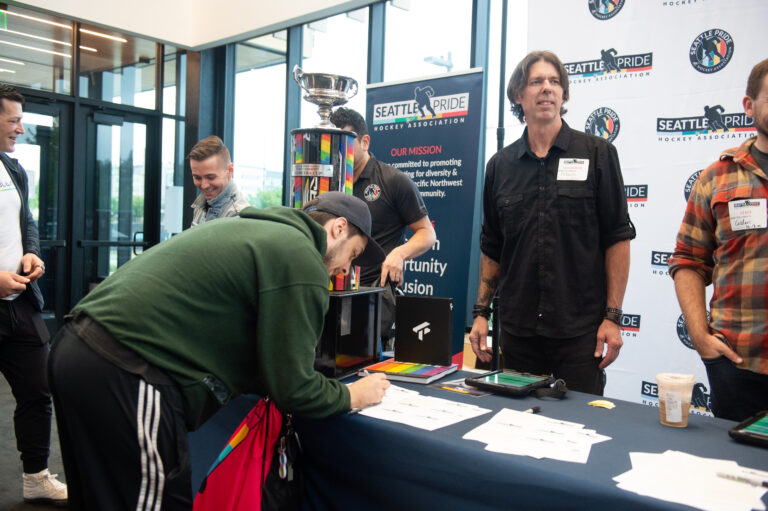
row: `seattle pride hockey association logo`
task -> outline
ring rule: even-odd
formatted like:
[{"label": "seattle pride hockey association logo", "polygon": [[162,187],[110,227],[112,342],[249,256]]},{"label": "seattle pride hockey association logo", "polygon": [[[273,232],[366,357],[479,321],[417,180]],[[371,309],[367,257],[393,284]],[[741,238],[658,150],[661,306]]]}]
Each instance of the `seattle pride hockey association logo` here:
[{"label": "seattle pride hockey association logo", "polygon": [[572,83],[579,83],[585,79],[588,81],[592,78],[605,79],[611,79],[618,76],[628,77],[633,75],[642,76],[648,76],[653,66],[653,56],[652,52],[622,55],[614,48],[600,49],[600,58],[590,60],[567,62],[563,64]]},{"label": "seattle pride hockey association logo", "polygon": [[600,20],[606,20],[615,16],[622,8],[624,6],[625,0],[588,0],[588,5],[590,13],[596,18]]},{"label": "seattle pride hockey association logo", "polygon": [[585,132],[613,142],[619,134],[620,124],[619,118],[615,111],[607,107],[600,107],[592,112],[587,119],[585,125]]},{"label": "seattle pride hockey association logo", "polygon": [[710,29],[698,35],[691,44],[689,51],[689,58],[692,65],[696,70],[702,73],[709,74],[719,71],[725,67],[732,58],[734,51],[734,41],[729,33],[721,29]]}]

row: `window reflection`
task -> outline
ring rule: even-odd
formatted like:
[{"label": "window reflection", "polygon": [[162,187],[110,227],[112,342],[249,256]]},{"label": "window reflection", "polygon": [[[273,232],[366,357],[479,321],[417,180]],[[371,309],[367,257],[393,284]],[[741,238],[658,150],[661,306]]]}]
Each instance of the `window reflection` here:
[{"label": "window reflection", "polygon": [[168,118],[163,118],[162,163],[161,218],[161,231],[160,240],[162,241],[182,231],[182,224],[184,207],[183,200],[183,190],[184,154],[183,148],[185,123]]},{"label": "window reflection", "polygon": [[502,147],[509,145],[521,136],[526,127],[511,113],[511,106],[506,94],[506,87],[513,72],[519,61],[523,59],[527,53],[527,34],[528,6],[526,2],[518,3],[509,2],[506,27],[505,76],[500,78],[502,7],[500,2],[491,2],[491,9],[489,35],[489,51],[487,80],[488,84],[487,105],[485,159],[486,163],[497,151],[498,146],[499,108],[499,102],[502,101],[503,118],[501,122],[504,129]]},{"label": "window reflection", "polygon": [[[145,207],[144,202],[146,125],[139,123],[124,122],[118,125],[95,124],[95,164],[86,176],[88,188],[86,192],[85,237],[90,240],[131,242],[142,241]],[[93,248],[95,255],[93,265],[89,270],[96,280],[106,277],[138,253],[130,246],[99,246]]]},{"label": "window reflection", "polygon": [[[301,66],[305,72],[331,73],[351,77],[358,82],[358,93],[345,106],[358,111],[364,116],[366,107],[365,90],[367,75],[368,7],[331,17],[305,25],[303,29],[304,49]],[[308,128],[318,124],[320,119],[317,113],[317,106],[302,100],[301,105],[301,127]]]},{"label": "window reflection", "polygon": [[163,104],[163,113],[173,115],[177,115],[181,116],[185,115],[186,68],[186,51],[170,46],[165,46],[164,51]]},{"label": "window reflection", "polygon": [[281,32],[252,39],[236,45],[235,105],[234,146],[232,152],[234,167],[234,178],[250,203],[257,207],[282,204],[283,151],[286,141],[285,122],[286,32]]},{"label": "window reflection", "polygon": [[[498,142],[499,108],[500,94],[507,89],[501,86],[500,81],[504,78],[500,78],[501,38],[501,30],[502,2],[491,2],[490,9],[490,20],[488,37],[489,41],[488,52],[488,63],[486,71],[487,90],[486,99],[485,149],[483,162],[487,162],[496,151]],[[501,104],[501,110],[509,110],[509,106]],[[502,111],[502,119],[506,114]]]},{"label": "window reflection", "polygon": [[[44,316],[51,317],[56,307],[56,294],[54,290],[54,284],[59,273],[59,264],[58,251],[45,242],[58,238],[59,178],[60,119],[57,114],[44,114],[25,111],[23,117],[25,133],[19,136],[12,157],[18,159],[27,174],[29,189],[29,207],[38,224],[39,236],[41,243],[41,256],[46,264],[46,273],[38,282],[44,298]],[[28,102],[27,107],[36,108]]]},{"label": "window reflection", "polygon": [[407,79],[469,69],[470,65],[472,10],[472,0],[390,0],[386,5],[385,62],[384,76],[386,81]]},{"label": "window reflection", "polygon": [[26,171],[29,185],[29,205],[34,218],[38,223],[40,239],[55,239],[57,231],[58,164],[59,139],[60,135],[60,121],[58,116],[40,114],[31,112],[23,112],[23,124],[26,132],[19,136],[12,157],[18,159]]},{"label": "window reflection", "polygon": [[[526,2],[521,5],[515,5],[514,9],[510,7],[508,11],[507,26],[506,71],[506,83],[508,83],[509,79],[518,63],[527,55],[528,24],[528,6]],[[512,143],[522,135],[525,127],[511,111],[511,107],[505,93],[503,100],[507,103],[504,122],[505,130],[505,145]]]},{"label": "window reflection", "polygon": [[23,9],[12,5],[0,4],[0,82],[24,86],[30,88],[69,94],[70,90],[72,23],[67,20]]},{"label": "window reflection", "polygon": [[128,36],[83,24],[81,27],[79,87],[81,96],[89,98],[151,109],[155,108],[155,82],[156,44],[149,40]]}]

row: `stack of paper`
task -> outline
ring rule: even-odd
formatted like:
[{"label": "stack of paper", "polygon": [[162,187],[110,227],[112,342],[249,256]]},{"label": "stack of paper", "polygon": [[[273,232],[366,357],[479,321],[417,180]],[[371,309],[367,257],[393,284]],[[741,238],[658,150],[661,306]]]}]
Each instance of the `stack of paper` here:
[{"label": "stack of paper", "polygon": [[759,486],[768,479],[768,472],[741,467],[734,461],[699,457],[681,452],[669,450],[661,454],[634,452],[630,453],[632,469],[614,478],[619,488],[639,494],[707,510],[735,510],[766,509],[761,499],[767,488]]},{"label": "stack of paper", "polygon": [[487,443],[485,450],[503,453],[530,456],[536,458],[549,458],[572,462],[586,463],[593,444],[611,439],[609,437],[598,434],[593,430],[584,429],[582,424],[552,419],[539,415],[506,409],[502,409],[488,422],[467,433],[463,438]]},{"label": "stack of paper", "polygon": [[388,388],[385,396],[381,403],[361,410],[360,414],[379,419],[402,423],[430,431],[490,412],[491,410],[468,404],[461,403],[439,398],[424,396],[415,391],[392,385]]}]

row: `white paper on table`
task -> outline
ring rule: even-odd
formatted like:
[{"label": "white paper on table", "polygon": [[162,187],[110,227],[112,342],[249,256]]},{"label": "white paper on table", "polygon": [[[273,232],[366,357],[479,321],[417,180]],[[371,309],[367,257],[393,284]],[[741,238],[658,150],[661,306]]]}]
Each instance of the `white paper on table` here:
[{"label": "white paper on table", "polygon": [[464,435],[464,439],[480,441],[487,444],[486,450],[508,454],[523,455],[539,458],[545,457],[570,462],[587,463],[592,444],[611,439],[606,436],[597,434],[594,430],[584,429],[582,424],[548,418],[544,416],[507,409],[502,409],[487,422]]},{"label": "white paper on table", "polygon": [[489,451],[509,454],[524,455],[536,458],[536,459],[547,458],[563,461],[579,463],[586,463],[590,454],[591,446],[583,444],[555,444],[536,439],[526,439],[524,444],[514,445],[510,443],[500,444],[488,444],[485,449]]},{"label": "white paper on table", "polygon": [[677,451],[670,450],[660,454],[630,452],[632,470],[614,477],[619,488],[639,494],[708,510],[718,511],[766,509],[761,499],[766,489],[716,476],[720,472],[754,478],[764,478],[768,473],[739,466],[735,461],[700,457]]},{"label": "white paper on table", "polygon": [[381,403],[362,410],[359,414],[374,418],[396,422],[431,431],[469,419],[490,412],[491,410],[469,404],[451,401],[446,399],[420,395],[417,391],[410,390],[391,385]]}]

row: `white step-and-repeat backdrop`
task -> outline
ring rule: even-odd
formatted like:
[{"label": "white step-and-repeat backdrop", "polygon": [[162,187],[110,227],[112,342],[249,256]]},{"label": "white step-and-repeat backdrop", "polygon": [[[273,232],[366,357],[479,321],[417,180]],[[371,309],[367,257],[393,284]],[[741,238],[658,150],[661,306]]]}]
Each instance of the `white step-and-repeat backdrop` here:
[{"label": "white step-and-repeat backdrop", "polygon": [[739,145],[755,133],[751,119],[745,116],[742,105],[748,74],[755,64],[768,56],[768,0],[529,0],[528,50],[553,50],[565,64],[570,76],[570,98],[564,118],[574,129],[581,129],[611,140],[618,150],[627,192],[630,216],[639,233],[631,245],[631,268],[624,303],[623,348],[619,358],[608,370],[607,396],[657,406],[655,375],[660,372],[694,373],[698,383],[694,392],[694,413],[708,413],[709,387],[703,365],[691,345],[667,269],[667,260],[674,248],[676,234],[681,222],[689,189],[700,171],[717,159],[722,150]]}]

